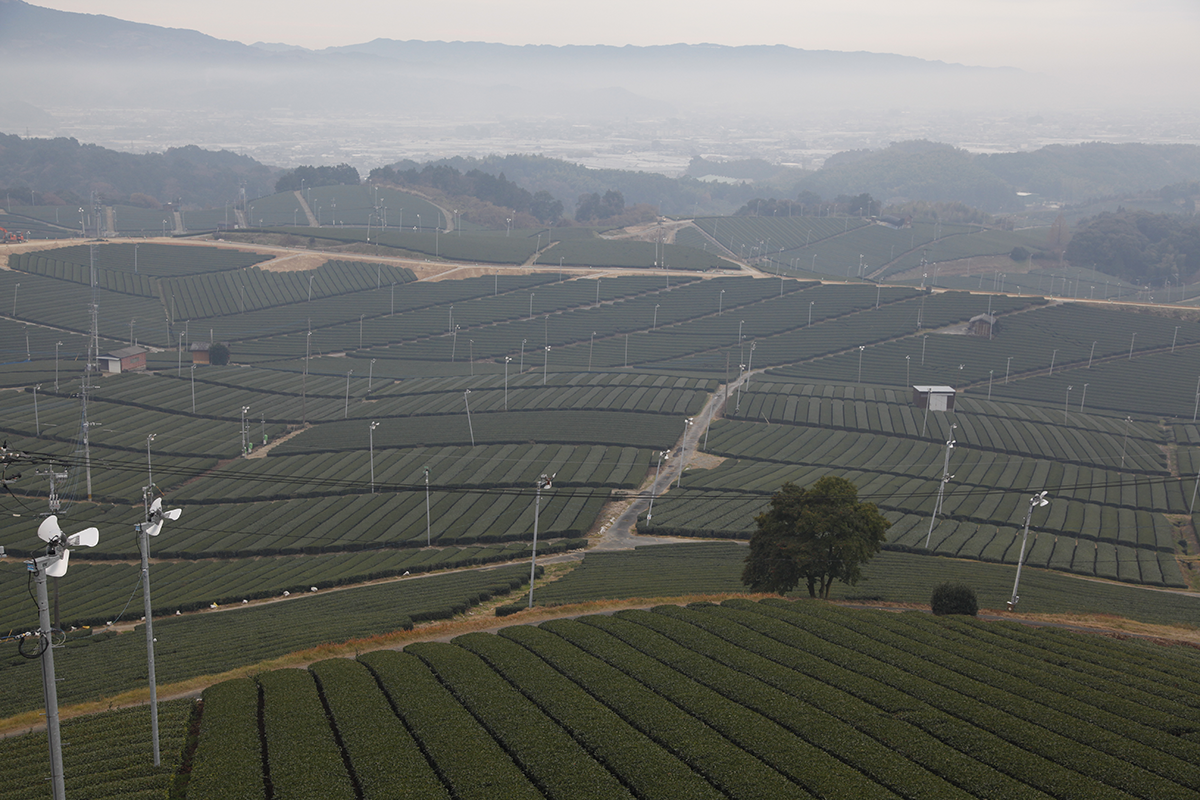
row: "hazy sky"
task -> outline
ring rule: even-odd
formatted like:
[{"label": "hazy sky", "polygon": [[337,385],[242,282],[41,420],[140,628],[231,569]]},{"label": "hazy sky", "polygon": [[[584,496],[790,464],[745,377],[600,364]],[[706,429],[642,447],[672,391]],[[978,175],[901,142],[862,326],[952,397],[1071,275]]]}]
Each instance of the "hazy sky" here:
[{"label": "hazy sky", "polygon": [[1161,69],[1174,78],[1200,67],[1200,0],[860,0],[840,3],[829,0],[755,0],[732,4],[725,0],[617,0],[594,3],[571,3],[560,0],[458,0],[446,3],[398,0],[55,0],[32,0],[32,4],[69,11],[100,14],[163,26],[194,29],[223,39],[288,43],[313,48],[359,43],[377,38],[482,41],[515,44],[667,44],[671,43],[782,44],[808,49],[885,52],[980,66],[1010,66],[1066,77],[1086,70],[1152,73]]}]

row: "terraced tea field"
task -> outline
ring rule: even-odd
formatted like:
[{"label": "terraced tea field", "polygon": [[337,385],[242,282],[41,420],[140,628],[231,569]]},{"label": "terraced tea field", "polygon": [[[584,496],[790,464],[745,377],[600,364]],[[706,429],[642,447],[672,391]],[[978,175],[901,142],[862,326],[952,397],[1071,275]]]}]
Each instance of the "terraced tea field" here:
[{"label": "terraced tea field", "polygon": [[231,780],[243,797],[267,797],[268,791],[348,798],[398,790],[426,797],[1078,797],[1192,797],[1200,786],[1200,741],[1174,711],[1198,703],[1195,652],[1005,624],[845,610],[823,604],[744,600],[585,617],[461,636],[450,643],[412,643],[401,653],[385,651],[222,683],[207,690],[188,797],[227,797]]}]

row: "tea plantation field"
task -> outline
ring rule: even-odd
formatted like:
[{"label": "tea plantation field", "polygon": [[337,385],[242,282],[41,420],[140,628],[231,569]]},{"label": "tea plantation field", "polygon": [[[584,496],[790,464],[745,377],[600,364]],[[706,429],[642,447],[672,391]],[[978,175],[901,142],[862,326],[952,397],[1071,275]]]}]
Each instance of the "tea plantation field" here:
[{"label": "tea plantation field", "polygon": [[[844,475],[894,523],[867,582],[841,592],[846,599],[924,603],[940,576],[964,576],[993,607],[1008,597],[1029,496],[1046,489],[1052,504],[1032,515],[1021,611],[1120,613],[1166,624],[1196,624],[1191,596],[1200,578],[1192,512],[1199,456],[1200,322],[1115,303],[1074,303],[1023,294],[870,285],[862,237],[909,238],[910,248],[988,238],[970,230],[891,231],[836,218],[796,220],[715,221],[704,235],[793,261],[761,279],[704,273],[712,259],[679,276],[652,269],[629,275],[479,268],[462,280],[419,280],[409,268],[339,256],[314,269],[274,272],[250,250],[157,244],[101,244],[20,255],[0,276],[0,431],[19,459],[5,465],[8,561],[0,563],[0,633],[34,628],[23,559],[40,550],[35,532],[54,489],[65,529],[98,526],[100,545],[73,553],[70,572],[52,584],[61,628],[141,618],[136,522],[143,520],[143,487],[184,512],[151,545],[160,681],[180,681],[248,666],[301,649],[403,629],[415,620],[448,616],[525,584],[536,524],[539,555],[580,549],[615,512],[611,503],[645,493],[662,451],[676,454],[687,420],[715,401],[723,410],[685,456],[699,458],[637,524],[640,533],[743,540],[780,483]],[[381,657],[245,682],[214,692],[209,709],[262,700],[265,714],[205,720],[259,756],[254,765],[205,747],[196,751],[192,796],[229,791],[213,774],[244,775],[252,797],[264,773],[283,794],[292,759],[331,764],[321,797],[360,792],[400,770],[429,796],[580,795],[580,781],[617,796],[828,796],[832,781],[864,796],[968,796],[976,779],[1002,796],[1124,795],[1189,796],[1189,731],[1164,735],[1157,716],[1139,717],[1132,769],[1116,776],[1112,726],[1077,705],[1091,689],[1065,687],[1054,708],[1101,726],[1085,731],[1027,710],[988,717],[997,698],[972,685],[942,707],[926,683],[856,687],[819,743],[791,718],[770,718],[785,751],[739,732],[786,703],[705,695],[668,673],[705,658],[652,644],[654,704],[620,705],[626,679],[582,672],[604,623],[589,621],[531,633],[493,637],[519,665],[478,679],[500,698],[520,693],[525,711],[491,725],[491,700],[460,680],[491,662],[460,644],[422,647],[392,663]],[[625,553],[587,555],[577,571],[539,588],[538,603],[738,591],[738,543],[722,542],[704,554],[624,561]],[[135,634],[73,632],[62,650],[63,704],[92,701],[145,685],[144,640]],[[447,234],[406,213],[397,242],[438,258],[492,241],[495,264],[593,260],[591,238]],[[10,649],[0,660],[0,719],[40,708],[40,671]],[[102,352],[148,344],[149,371],[96,376],[85,373],[92,304]],[[856,280],[848,284],[799,280],[801,252],[814,247]],[[911,385],[951,385],[957,394],[953,412],[926,412],[914,405]],[[302,698],[306,706],[280,712],[311,724],[312,737],[289,739],[274,711]],[[549,689],[514,684],[532,658],[557,675]],[[226,342],[231,364],[193,363],[192,344]],[[443,761],[465,741],[479,742],[477,764]],[[957,650],[931,662],[957,675],[972,673]],[[991,336],[968,333],[970,320],[989,312],[997,320]],[[949,439],[953,439],[942,507],[932,519]],[[443,691],[385,695],[386,687],[411,682]],[[600,705],[550,707],[559,690]],[[380,749],[409,754],[380,766],[366,755]],[[965,634],[944,623],[920,643]],[[399,583],[340,590],[344,586],[407,574]],[[343,724],[392,740],[344,735]],[[574,754],[557,764],[536,748]],[[911,631],[887,628],[888,648]],[[892,694],[921,698],[917,706],[894,704]],[[463,569],[517,561],[488,573]],[[909,662],[890,649],[879,663]],[[631,659],[607,668],[642,671]],[[853,659],[831,650],[830,665]]]},{"label": "tea plantation field", "polygon": [[[430,796],[434,797],[682,797],[1189,798],[1200,792],[1200,737],[1180,711],[1200,705],[1194,650],[967,619],[849,610],[813,602],[729,600],[720,605],[669,606],[467,634],[447,643],[411,644],[403,652],[383,651],[220,683],[206,690],[195,750],[188,749],[187,798]],[[116,735],[132,736],[132,712],[97,717]],[[34,736],[0,743],[0,753],[31,753]],[[21,786],[22,774],[3,764],[0,787]],[[178,732],[186,704],[167,716]],[[94,781],[111,780],[101,767]]]}]

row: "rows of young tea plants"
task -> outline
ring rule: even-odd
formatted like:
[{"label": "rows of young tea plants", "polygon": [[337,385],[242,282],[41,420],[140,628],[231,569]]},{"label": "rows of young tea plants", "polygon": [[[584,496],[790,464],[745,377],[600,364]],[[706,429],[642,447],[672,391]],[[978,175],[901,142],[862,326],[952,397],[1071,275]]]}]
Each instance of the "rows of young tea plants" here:
[{"label": "rows of young tea plants", "polygon": [[[393,230],[418,228],[426,231],[438,227],[445,229],[448,223],[439,207],[419,196],[387,187],[371,185],[337,185],[333,186],[306,187],[303,192],[307,205],[325,226],[351,225],[366,228],[369,218],[373,227],[387,225],[383,229],[385,233]],[[271,197],[252,201],[255,206]],[[267,224],[281,225],[284,221],[268,222]],[[294,197],[294,193],[283,193],[284,197]],[[290,215],[285,223],[291,224]],[[331,228],[323,228],[327,233]]]},{"label": "rows of young tea plants", "polygon": [[[538,251],[537,241],[527,238],[500,238],[467,232],[446,233],[432,230],[432,226],[423,219],[421,229],[389,227],[385,230],[371,229],[368,243],[375,246],[377,255],[404,255],[432,257],[439,260],[477,264],[499,264],[520,265],[530,261]],[[327,243],[364,244],[368,242],[367,227],[294,227],[287,225],[275,230],[283,233],[314,239]]]},{"label": "rows of young tea plants", "polygon": [[634,597],[664,597],[746,591],[741,579],[742,563],[748,552],[744,544],[728,542],[692,544],[642,545],[633,550],[589,553],[579,566],[561,578],[537,589],[534,601],[539,605],[552,605]]},{"label": "rows of young tea plants", "polygon": [[857,232],[868,225],[859,219],[818,217],[746,217],[731,217],[700,218],[693,221],[696,226],[734,254],[741,256],[748,255],[756,248],[774,253],[781,248],[790,251],[843,234],[850,230]]},{"label": "rows of young tea plants", "polygon": [[204,712],[198,733],[201,744],[194,751],[187,786],[188,796],[194,798],[218,798],[232,800],[265,800],[266,795],[258,717],[260,691],[257,683],[248,677],[219,683],[205,689],[202,700]]},{"label": "rows of young tea plants", "polygon": [[1174,557],[1179,536],[1165,515],[1187,512],[1182,482],[1168,471],[1163,433],[1154,425],[1092,415],[1075,415],[1070,426],[1058,422],[1052,409],[960,399],[956,412],[928,414],[910,405],[905,393],[879,388],[761,381],[745,393],[735,393],[727,403],[726,419],[713,424],[703,448],[729,460],[714,469],[687,472],[684,491],[675,490],[657,500],[654,516],[643,526],[648,532],[747,537],[768,496],[787,480],[804,486],[832,469],[855,482],[862,497],[896,512],[930,520],[946,455],[943,440],[955,437],[940,524],[931,535],[911,523],[889,533],[888,547],[924,550],[951,555],[1014,563],[1019,552],[1013,544],[1028,495],[1045,488],[1054,499],[1050,509],[1031,522],[1036,535],[1026,560],[1045,567],[1134,582],[1177,587],[1185,585]]},{"label": "rows of young tea plants", "polygon": [[[1197,372],[1186,365],[1200,339],[1200,324],[1073,303],[1000,316],[993,337],[928,333],[873,344],[869,342],[863,351],[846,346],[831,357],[778,369],[775,375],[844,382],[903,385],[928,383],[955,386],[977,396],[1049,403],[1070,414],[1095,408],[1142,414],[1184,415],[1193,412]],[[1154,392],[1139,391],[1150,384],[1156,387]]]},{"label": "rows of young tea plants", "polygon": [[295,192],[282,192],[273,195],[257,198],[247,203],[245,209],[245,221],[249,227],[258,227],[280,225],[296,225],[308,221],[302,204]]},{"label": "rows of young tea plants", "polygon": [[[111,232],[124,236],[165,236],[174,233],[176,227],[175,212],[166,209],[148,208],[118,204],[106,207],[104,214],[111,226]],[[179,213],[185,217],[187,223],[192,225],[194,216],[204,212],[196,211],[183,211]],[[230,211],[229,220],[235,219]]]},{"label": "rows of young tea plants", "polygon": [[[115,403],[104,400],[89,400],[88,414],[91,446],[116,450],[141,451],[144,459],[147,435],[155,434],[154,451],[171,456],[192,458],[233,457],[240,452],[239,408],[226,396],[221,419],[190,415],[185,397],[177,406],[155,406],[149,403]],[[80,404],[77,396],[63,391],[56,394],[44,386],[38,393],[38,405],[35,416],[31,392],[9,393],[0,398],[0,430],[37,440],[24,445],[38,449],[47,449],[39,442],[76,443],[80,434]],[[283,431],[283,426],[273,422],[270,426],[254,424],[251,438],[259,438],[264,434],[273,438]],[[132,379],[144,385],[159,382],[131,374]]]},{"label": "rows of young tea plants", "polygon": [[[133,800],[152,800],[165,797],[181,764],[190,720],[196,703],[192,698],[160,702],[159,707],[159,743],[162,765],[153,767],[149,710],[142,706],[65,720],[61,724],[64,788],[68,797],[118,797]],[[7,800],[40,800],[49,794],[50,771],[46,733],[42,731],[5,738],[0,742],[0,794]],[[237,788],[222,795],[227,798],[236,796]]]},{"label": "rows of young tea plants", "polygon": [[562,241],[540,252],[539,259],[544,264],[560,263],[565,266],[608,267],[615,268],[647,268],[660,267],[690,270],[733,269],[736,265],[714,253],[709,253],[704,250],[687,246],[628,240],[591,239]]},{"label": "rows of young tea plants", "polygon": [[[972,316],[987,311],[987,298],[956,293],[946,293],[932,296],[912,295],[898,302],[885,303],[882,287],[837,287],[837,292],[852,301],[850,312],[816,325],[818,305],[810,301],[814,316],[813,325],[807,323],[808,309],[801,303],[806,293],[798,295],[792,302],[802,307],[793,310],[794,325],[789,329],[757,339],[752,361],[748,354],[746,363],[749,368],[791,365],[779,370],[777,374],[794,377],[806,375],[810,360],[837,353],[859,355],[861,348],[874,350],[917,328],[920,320],[935,318],[940,326],[954,322],[964,323]],[[699,371],[701,365],[676,357],[653,363],[663,368]],[[1021,307],[1029,304],[1029,299],[1009,298],[1009,307]],[[704,371],[713,371],[710,363]],[[663,356],[673,355],[667,350]]]},{"label": "rows of young tea plants", "polygon": [[[395,286],[385,282],[376,289],[376,269],[368,267],[364,276],[370,288],[359,292],[326,297],[253,311],[184,322],[201,332],[211,331],[212,340],[231,342],[236,362],[243,363],[282,358],[303,358],[307,352],[314,356],[330,352],[342,352],[370,344],[386,344],[401,338],[393,332],[409,324],[409,316],[432,321],[444,315],[449,305],[468,300],[534,288],[559,280],[556,275],[520,275],[431,282],[412,282]],[[361,320],[367,319],[373,339],[360,338]],[[441,330],[427,323],[419,327],[425,336]],[[306,344],[307,333],[311,329],[313,341]],[[199,333],[190,338],[201,338]]]},{"label": "rows of young tea plants", "polygon": [[183,244],[134,243],[105,243],[97,245],[76,245],[10,256],[10,268],[25,269],[20,265],[35,261],[40,257],[85,267],[83,277],[79,282],[89,284],[86,268],[94,264],[98,271],[113,273],[126,273],[153,278],[166,278],[215,272],[240,270],[273,259],[270,255],[231,248],[189,243]]},{"label": "rows of young tea plants", "polygon": [[[732,394],[725,416],[730,421],[778,423],[823,430],[827,436],[837,430],[866,432],[910,441],[891,445],[916,447],[922,442],[941,444],[950,438],[953,424],[954,438],[965,446],[1002,453],[1106,468],[1165,473],[1168,465],[1162,449],[1165,441],[1162,431],[1153,422],[1129,421],[1107,415],[1072,413],[1064,424],[1061,409],[957,397],[954,412],[928,412],[913,405],[910,392],[870,386],[846,386],[833,383],[799,383],[762,380],[753,382],[747,391]],[[773,437],[760,428],[731,428],[743,434],[755,430],[761,444],[769,448],[760,457],[779,460],[790,460],[794,454],[771,455],[790,440]],[[802,434],[790,430],[780,435],[817,435],[814,429]]]},{"label": "rows of young tea plants", "polygon": [[151,275],[121,270],[114,270],[75,263],[71,261],[52,258],[57,251],[51,251],[15,254],[9,256],[9,268],[17,271],[84,285],[94,285],[102,289],[119,293],[145,297],[156,297],[155,284]]},{"label": "rows of young tea plants", "polygon": [[[417,447],[431,442],[472,446],[503,443],[561,443],[578,445],[595,444],[622,446],[646,446],[661,448],[671,445],[678,437],[677,428],[683,419],[658,413],[610,411],[533,410],[485,413],[470,413],[456,413],[425,417],[406,425],[400,420],[375,434],[378,440],[388,447]],[[365,429],[361,420],[327,421],[280,445],[280,453],[314,452],[341,449],[340,443],[351,437],[353,441],[360,441]],[[455,400],[465,400],[460,394]]]},{"label": "rows of young tea plants", "polygon": [[[12,205],[6,209],[7,216],[4,227],[11,232],[29,233],[28,239],[53,239],[77,237],[81,235],[81,215],[76,211],[70,210],[65,206]],[[94,229],[92,225],[88,227]]]},{"label": "rows of young tea plants", "polygon": [[[696,321],[706,332],[714,323],[737,327],[735,320],[756,309],[776,302],[781,288],[761,282],[732,279],[680,283],[677,279],[668,290],[663,284],[613,302],[597,301],[592,293],[626,278],[596,281],[572,281],[531,291],[521,304],[517,297],[489,298],[463,309],[452,308],[430,309],[423,315],[407,315],[407,319],[387,319],[365,329],[362,340],[376,343],[399,342],[403,347],[374,348],[369,355],[405,359],[420,358],[450,362],[515,357],[519,364],[521,354],[531,359],[547,345],[556,348],[598,340],[612,345],[632,333],[665,333],[672,326]],[[358,339],[358,325],[342,330],[351,348]],[[806,286],[791,281],[785,286],[789,297]],[[623,362],[606,357],[609,367]]]},{"label": "rows of young tea plants", "polygon": [[[379,491],[405,493],[424,483],[424,470],[429,470],[432,488],[441,491],[460,486],[474,491],[513,486],[532,487],[539,473],[557,474],[560,486],[582,487],[633,488],[645,473],[650,450],[632,446],[516,442],[511,444],[414,446],[409,448],[386,447],[380,442],[381,424],[375,434],[374,476]],[[350,453],[342,440],[314,450],[294,449],[290,452],[274,452],[266,459],[243,459],[222,465],[199,484],[187,486],[172,495],[181,502],[218,502],[281,499],[309,495],[365,494],[370,492],[371,457],[368,431],[364,426],[362,444],[355,439]],[[330,455],[314,459],[314,453]]]},{"label": "rows of young tea plants", "polygon": [[[165,555],[209,557],[225,557],[335,551],[358,548],[423,546],[428,540],[440,546],[488,544],[531,540],[534,514],[533,488],[481,489],[470,487],[430,490],[428,512],[423,484],[379,485],[373,496],[359,483],[349,495],[344,484],[327,485],[318,497],[290,499],[287,482],[266,483],[259,491],[283,498],[275,501],[214,502],[200,503],[183,498],[179,502],[188,508],[188,517],[173,526],[172,539],[158,544]],[[604,488],[577,488],[543,493],[539,517],[539,538],[578,537],[588,530],[611,492]],[[130,540],[116,550],[130,558],[134,547]],[[301,513],[311,514],[310,518],[294,516]]]},{"label": "rows of young tea plants", "polygon": [[[639,523],[639,529],[649,534],[748,539],[755,531],[754,517],[767,509],[770,493],[787,480],[803,486],[832,471],[857,483],[861,498],[878,504],[893,522],[884,548],[1016,564],[1021,544],[1021,526],[1028,493],[1013,492],[1008,485],[966,485],[956,479],[947,486],[940,515],[935,522],[931,516],[938,485],[936,475],[919,478],[865,469],[854,470],[836,465],[783,467],[744,462],[714,470],[711,474],[690,476],[689,486],[657,497],[651,518]],[[1032,517],[1025,564],[1122,581],[1183,588],[1186,584],[1174,555],[1179,534],[1162,513],[1085,502],[1066,494],[1053,494],[1050,509]]]},{"label": "rows of young tea plants", "polygon": [[[1086,786],[1090,797],[1177,796],[1196,786],[1194,755],[1196,744],[1179,742],[1170,723],[1161,715],[1154,725],[1146,715],[1131,708],[1112,714],[1107,692],[1083,689],[1103,670],[1092,668],[1082,676],[1063,677],[1059,667],[1043,662],[1034,668],[1026,654],[974,642],[916,639],[900,617],[779,601],[757,604],[734,600],[722,608],[662,610],[687,626],[667,626],[656,620],[646,622],[678,643],[682,635],[696,648],[698,639],[722,646],[696,632],[696,626],[738,649],[722,651],[717,660],[749,668],[746,650],[768,660],[772,671],[785,666],[821,683],[832,694],[811,696],[821,708],[836,714],[859,714],[854,724],[860,731],[887,708],[897,713],[896,720],[907,732],[905,749],[910,759],[940,773],[934,765],[958,754],[974,760],[978,777],[969,780],[973,794],[978,792],[983,774],[993,770],[988,795],[1003,796],[1032,788],[1056,796],[1072,796]],[[1020,687],[985,670],[1006,670],[1014,659],[1025,663]],[[1175,676],[1161,673],[1138,684],[1147,691],[1165,691]],[[833,698],[851,693],[875,709],[839,705]],[[970,727],[946,728],[939,719],[969,720]],[[969,781],[959,769],[946,769],[944,779]],[[1083,667],[1086,638],[1075,658]],[[771,683],[771,671],[752,671]],[[1035,700],[1026,693],[1031,686],[1039,687]],[[1181,692],[1188,695],[1195,690],[1190,682]],[[641,624],[643,615],[629,614]]]},{"label": "rows of young tea plants", "polygon": [[[698,542],[682,544],[641,546],[630,552],[590,552],[580,566],[560,579],[537,588],[535,603],[551,605],[609,599],[667,597],[747,591],[741,580],[747,548],[734,542]],[[886,548],[864,565],[863,576],[857,585],[834,584],[830,597],[849,602],[927,604],[935,587],[947,581],[966,584],[975,591],[981,608],[1003,610],[1011,596],[1015,574],[1015,565],[925,555]],[[1088,614],[1096,611],[1163,625],[1189,625],[1200,607],[1200,599],[1188,594],[1151,591],[1121,583],[1088,580],[1027,564],[1020,581],[1020,610],[1032,614]],[[889,535],[908,520],[894,511],[885,514],[894,521]],[[929,517],[912,517],[914,528],[927,533]],[[807,595],[802,584],[795,593]]]},{"label": "rows of young tea plants", "polygon": [[[1173,544],[1171,526],[1159,516],[1140,512],[1131,512],[1120,529],[1115,519],[1101,521],[1105,526],[1093,536],[1061,535],[1044,525],[1031,530],[1026,546],[1024,564],[1131,583],[1176,588],[1188,588],[1173,553],[1165,548]],[[1015,564],[1020,553],[1023,538],[1019,520],[1014,519],[1012,525],[999,526],[946,517],[931,527],[930,517],[892,512],[888,515],[897,517],[888,535],[888,548],[895,549],[927,550],[936,554],[992,562]]]},{"label": "rows of young tea plants", "polygon": [[[1197,743],[1177,735],[1178,718],[1159,709],[1200,695],[1193,656],[1123,642],[1106,644],[1107,657],[1096,662],[1092,643],[1078,634],[1028,632],[975,623],[849,611],[813,604],[738,601],[686,609],[673,606],[503,629],[498,637],[472,633],[449,644],[415,644],[405,654],[385,651],[362,656],[360,665],[321,663],[310,668],[312,675],[269,673],[259,678],[266,715],[289,713],[314,720],[308,737],[265,726],[261,749],[272,766],[309,752],[315,761],[341,735],[344,772],[331,762],[330,772],[353,784],[376,786],[396,770],[392,753],[431,796],[580,797],[812,797],[1028,797],[1131,797],[1188,797],[1197,784]],[[1111,702],[1123,657],[1140,666],[1129,690],[1142,702]],[[229,744],[201,739],[199,751],[249,773]],[[287,786],[303,769],[292,767],[272,783]],[[216,703],[221,712],[235,725],[238,708]],[[1057,655],[1052,665],[1042,653],[1047,646]],[[295,685],[292,693],[275,692],[279,684]],[[316,722],[327,708],[325,728]]]},{"label": "rows of young tea plants", "polygon": [[[701,353],[713,352],[724,344],[737,345],[739,332],[743,339],[742,355],[748,352],[751,338],[798,334],[807,327],[810,314],[814,322],[848,314],[877,299],[891,307],[904,304],[896,301],[914,296],[911,290],[890,290],[879,297],[877,292],[856,291],[862,287],[813,288],[808,284],[715,279],[614,305],[579,310],[557,317],[546,315],[482,330],[474,341],[475,353],[497,358],[505,354],[520,353],[523,343],[551,344],[552,352],[539,356],[547,371],[554,369],[550,362],[571,370],[610,368],[661,363],[666,364]],[[452,336],[443,336],[423,343],[429,358],[452,359],[456,342]],[[421,352],[406,346],[403,353]],[[458,346],[467,333],[459,331]]]},{"label": "rows of young tea plants", "polygon": [[[114,342],[129,341],[131,320],[155,321],[159,323],[155,331],[165,339],[163,303],[156,298],[144,297],[97,289],[94,293],[87,285],[9,270],[0,270],[0,301],[7,305],[6,312],[16,319],[32,325],[42,325],[55,329],[51,334],[42,336],[43,346],[32,357],[49,360],[49,369],[53,369],[54,343],[57,339],[66,343],[72,334],[87,334],[91,326],[90,306],[94,301],[98,307],[98,333],[107,341],[101,346],[114,347]],[[5,342],[8,347],[23,345],[23,338],[17,342]]]},{"label": "rows of young tea plants", "polygon": [[[359,550],[354,552],[330,552],[300,557],[270,556],[237,559],[166,561],[151,566],[153,613],[155,617],[241,603],[245,601],[282,596],[284,592],[296,594],[412,574],[528,559],[532,553],[529,541],[458,547]],[[54,581],[60,610],[59,628],[98,626],[142,618],[143,604],[139,588],[140,567],[133,563],[94,563],[78,560],[65,576]],[[36,611],[30,602],[24,579],[24,564],[0,562],[0,632],[29,629],[35,625]],[[186,535],[182,528],[193,510],[189,508],[186,516],[168,529],[167,534],[152,541],[151,550],[154,558],[171,557],[177,533]],[[584,547],[586,540],[547,538],[539,533],[538,556]],[[109,545],[106,554],[117,554],[117,548]],[[123,545],[136,552],[136,546]]]},{"label": "rows of young tea plants", "polygon": [[785,269],[790,261],[799,268],[818,271],[842,278],[864,278],[876,271],[881,266],[907,254],[916,254],[919,264],[920,253],[933,243],[938,235],[965,234],[968,229],[964,226],[938,226],[931,223],[914,223],[910,228],[896,229],[881,225],[869,224],[852,229],[840,236],[835,236],[810,245],[771,256]]},{"label": "rows of young tea plants", "polygon": [[[528,563],[428,576],[415,576],[401,581],[293,596],[284,601],[155,620],[157,678],[159,687],[203,675],[214,675],[324,644],[352,641],[411,628],[414,622],[449,618],[495,596],[503,596],[527,583],[530,572]],[[114,635],[73,636],[55,655],[59,702],[63,707],[146,686],[146,656],[144,631],[140,627],[135,631]],[[11,649],[11,656],[0,662],[0,718],[42,707],[40,661],[21,658]]]},{"label": "rows of young tea plants", "polygon": [[331,728],[312,673],[304,670],[278,670],[257,676],[261,700],[262,735],[266,745],[262,749],[265,756],[265,770],[271,777],[272,790],[284,797],[329,798],[333,800],[353,800],[356,796],[354,783],[345,765],[337,738]]},{"label": "rows of young tea plants", "polygon": [[[458,412],[464,390],[471,389],[472,410],[503,410],[505,379],[504,373],[404,379],[393,367],[394,359],[368,366],[367,374],[354,374],[348,382],[344,372],[339,376],[275,370],[207,367],[178,374],[170,369],[151,375],[130,375],[104,381],[96,393],[107,407],[134,406],[190,412],[194,391],[196,416],[240,422],[240,403],[250,407],[249,420],[269,417],[272,423],[282,420],[298,422],[303,419],[340,419],[346,416],[380,418],[394,414],[424,413],[421,408],[428,403],[442,403],[447,413]],[[549,375],[543,387],[541,372],[519,374],[514,362],[508,382],[508,408],[602,408],[685,414],[698,410],[696,398],[716,388],[712,380],[632,373],[558,373]],[[16,417],[25,406],[32,426],[32,402],[17,400],[12,407]],[[252,433],[262,433],[260,425]]]},{"label": "rows of young tea plants", "polygon": [[[983,289],[983,283],[978,273],[955,276],[956,280],[938,273],[938,262],[956,261],[978,257],[1009,255],[1017,246],[1038,251],[1046,246],[1048,228],[1038,228],[1016,231],[991,230],[972,227],[963,230],[961,226],[954,226],[954,230],[944,230],[950,226],[944,226],[942,238],[913,246],[902,254],[888,261],[885,267],[872,273],[874,280],[885,280],[904,271],[921,268],[926,285],[962,289]],[[1025,283],[1024,294],[1043,293],[1041,288]],[[1019,291],[1017,285],[1010,285],[1010,291]],[[1024,277],[1013,275],[1014,283]],[[919,282],[919,279],[908,278],[912,282]]]},{"label": "rows of young tea plants", "polygon": [[[429,394],[409,395],[385,392],[365,394],[364,378],[355,381],[351,391],[352,406],[347,410],[344,398],[346,380],[342,380],[337,395],[310,394],[305,401],[296,396],[283,398],[281,402],[272,402],[272,413],[299,421],[302,403],[307,403],[307,418],[340,426],[342,419],[396,420],[400,425],[413,424],[413,417],[464,415],[468,402],[472,415],[495,413],[517,415],[534,411],[616,411],[684,416],[698,412],[708,395],[701,387],[689,388],[638,386],[565,386],[560,382],[568,376],[559,374],[560,385],[540,385],[541,375],[523,375],[505,391],[502,377],[493,373],[479,378],[488,387]],[[341,427],[336,435],[318,430],[307,432],[279,446],[285,450],[322,448],[308,443],[315,438],[331,444],[333,449],[358,448],[357,437],[340,440]],[[388,445],[409,439],[389,425],[389,430],[376,433],[376,441]],[[531,436],[533,440],[558,440],[559,435],[551,427],[543,436]],[[322,398],[341,402],[321,403]],[[517,423],[524,417],[512,416]]]},{"label": "rows of young tea plants", "polygon": [[313,298],[331,297],[408,283],[416,279],[408,268],[365,262],[329,261],[312,270],[281,272],[250,268],[235,272],[209,273],[193,276],[162,279],[161,294],[177,302],[174,312],[177,318],[201,321],[209,318],[307,302]]}]

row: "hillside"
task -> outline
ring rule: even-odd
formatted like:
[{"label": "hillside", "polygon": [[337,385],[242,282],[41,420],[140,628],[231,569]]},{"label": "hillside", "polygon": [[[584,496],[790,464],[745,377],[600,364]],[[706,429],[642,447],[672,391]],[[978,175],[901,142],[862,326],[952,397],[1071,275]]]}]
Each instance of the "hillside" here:
[{"label": "hillside", "polygon": [[[728,600],[579,617],[459,636],[448,643],[410,643],[402,653],[384,650],[231,680],[205,689],[202,710],[186,699],[164,704],[165,769],[147,769],[145,722],[135,711],[113,712],[67,723],[67,773],[78,790],[129,792],[177,781],[192,800],[237,797],[369,797],[391,792],[423,797],[633,798],[989,797],[1192,798],[1200,791],[1200,733],[1185,715],[1200,702],[1197,650],[992,622],[844,609],[814,602]],[[31,735],[0,742],[0,784],[7,797],[35,797],[37,764],[45,759],[45,737]],[[107,756],[86,770],[82,755],[100,750]],[[184,745],[183,727],[192,724],[199,736]]]},{"label": "hillside", "polygon": [[547,190],[571,209],[579,195],[613,189],[621,191],[628,202],[656,204],[666,214],[691,215],[698,207],[702,213],[730,213],[752,198],[766,196],[793,199],[802,193],[813,193],[826,203],[841,195],[854,196],[866,192],[885,204],[909,201],[957,202],[992,213],[1020,212],[1027,202],[1018,194],[1036,194],[1038,202],[1081,203],[1094,198],[1156,190],[1164,186],[1200,179],[1200,147],[1192,145],[1118,145],[1096,144],[1045,147],[1029,153],[974,154],[947,144],[910,140],[872,151],[848,151],[830,156],[822,167],[796,178],[796,170],[760,170],[735,183],[705,182],[689,176],[671,178],[655,173],[590,168],[532,154],[443,159],[422,163],[406,161],[393,164],[395,170],[447,165],[464,172],[475,169],[494,175],[502,174],[529,191]]},{"label": "hillside", "polygon": [[76,206],[89,204],[93,191],[99,202],[106,205],[128,201],[134,195],[143,195],[139,203],[176,203],[188,208],[213,208],[237,201],[242,186],[250,197],[271,194],[278,171],[263,165],[251,158],[223,150],[216,153],[193,146],[167,149],[164,153],[135,154],[117,151],[68,139],[38,139],[0,133],[0,185],[14,191],[20,204]]}]

